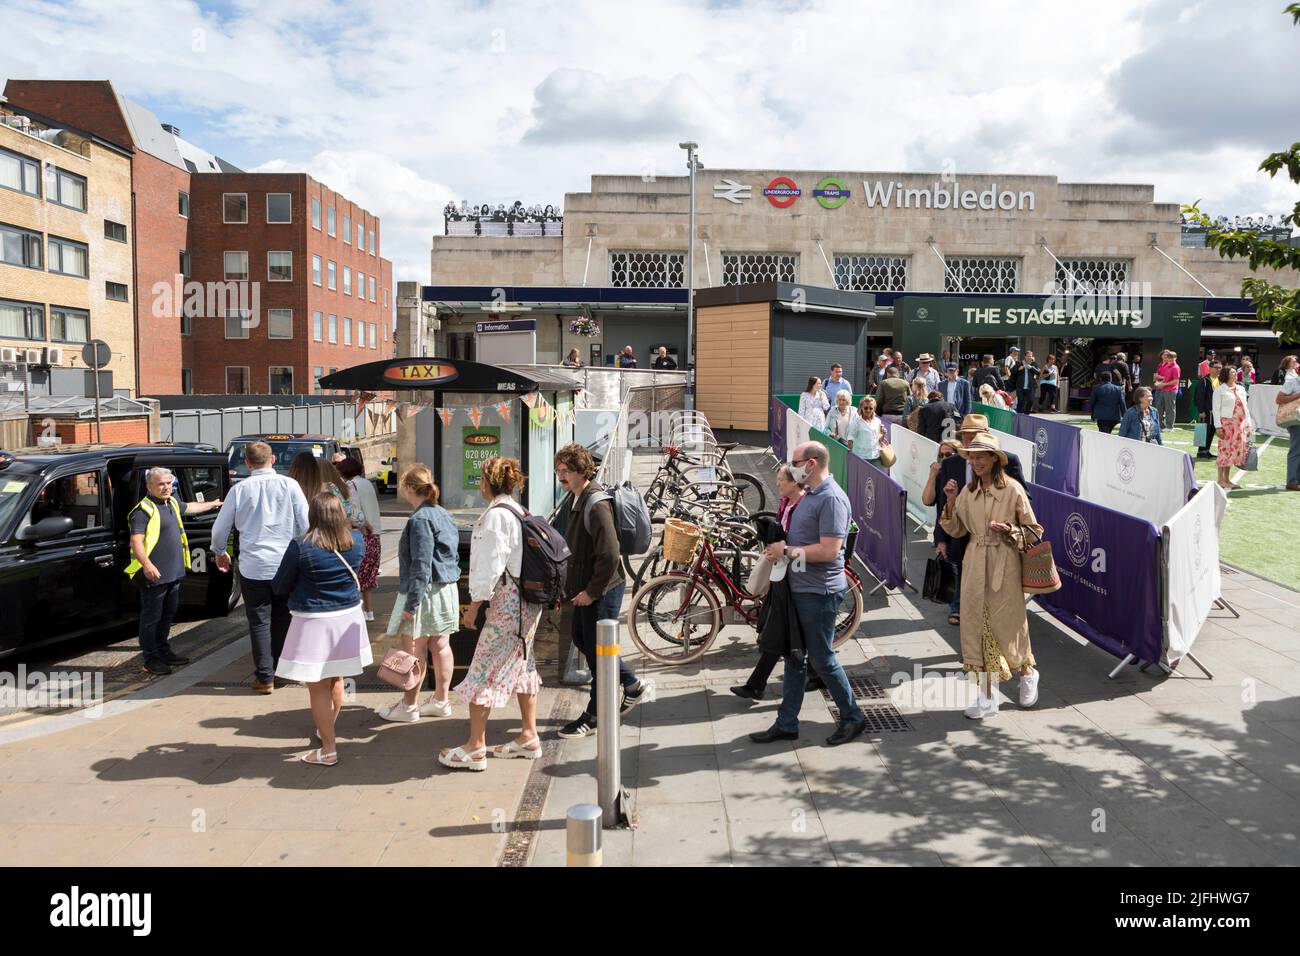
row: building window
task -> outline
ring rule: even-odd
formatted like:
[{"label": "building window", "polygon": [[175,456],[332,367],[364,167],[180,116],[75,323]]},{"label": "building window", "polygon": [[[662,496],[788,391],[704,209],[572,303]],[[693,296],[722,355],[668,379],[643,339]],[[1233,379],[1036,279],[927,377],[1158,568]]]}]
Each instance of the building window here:
[{"label": "building window", "polygon": [[846,254],[833,256],[836,287],[842,290],[869,292],[905,291],[907,286],[908,256]]},{"label": "building window", "polygon": [[344,266],[343,271],[343,293],[346,295],[351,295],[352,285],[352,272],[350,267]]},{"label": "building window", "polygon": [[1061,260],[1055,265],[1055,292],[1059,294],[1082,295],[1119,295],[1128,293],[1131,261],[1125,259],[1081,258]]},{"label": "building window", "polygon": [[0,186],[37,197],[40,197],[40,163],[22,154],[0,149]]},{"label": "building window", "polygon": [[376,280],[373,275],[368,277],[369,301],[376,302]]},{"label": "building window", "polygon": [[268,338],[273,339],[293,339],[293,311],[289,309],[269,309],[267,313],[268,321]]},{"label": "building window", "polygon": [[331,236],[336,236],[336,209],[332,206],[327,211],[327,234]]},{"label": "building window", "polygon": [[192,369],[186,368],[182,368],[181,372],[182,376],[182,390],[183,394],[193,394],[193,376]]},{"label": "building window", "polygon": [[374,323],[369,323],[369,349],[377,349],[377,325]]},{"label": "building window", "polygon": [[616,287],[649,288],[683,288],[685,284],[684,275],[686,253],[680,252],[663,252],[631,250],[609,252],[610,285]]},{"label": "building window", "polygon": [[333,290],[337,290],[337,278],[336,263],[332,260],[327,262],[328,289]]},{"label": "building window", "polygon": [[312,227],[318,230],[321,230],[321,200],[317,197],[312,197],[311,213]]},{"label": "building window", "polygon": [[7,264],[36,269],[43,269],[43,257],[42,252],[43,236],[39,233],[6,225],[0,225],[0,260]]},{"label": "building window", "polygon": [[376,234],[373,229],[369,231],[369,255],[376,255]]},{"label": "building window", "polygon": [[179,253],[179,266],[180,274],[185,277],[189,277],[190,273],[190,255],[187,250],[182,249]]},{"label": "building window", "polygon": [[245,251],[226,251],[224,255],[224,280],[229,281],[245,281],[249,279],[249,254]]},{"label": "building window", "polygon": [[179,215],[185,218],[189,218],[190,210],[190,199],[189,194],[183,191],[178,191],[178,211]]},{"label": "building window", "polygon": [[51,273],[88,278],[88,246],[81,243],[50,236],[48,241],[49,249],[49,264],[48,268]]},{"label": "building window", "polygon": [[338,341],[338,329],[337,316],[331,313],[328,317],[328,342],[336,345]]},{"label": "building window", "polygon": [[243,366],[227,366],[225,370],[226,376],[226,394],[249,394],[249,367]]},{"label": "building window", "polygon": [[946,258],[945,283],[945,292],[995,293],[1014,293],[1018,291],[1020,259],[1010,257],[967,257],[955,256]]},{"label": "building window", "polygon": [[356,246],[359,251],[365,251],[365,236],[363,223],[359,221],[357,224],[357,241]]},{"label": "building window", "polygon": [[82,310],[51,306],[50,312],[51,336],[52,341],[71,343],[84,343],[89,341],[89,312]]},{"label": "building window", "polygon": [[313,311],[312,317],[313,337],[314,341],[322,341],[323,334],[322,327],[322,313],[319,311]]},{"label": "building window", "polygon": [[105,238],[123,243],[127,243],[127,228],[124,224],[118,223],[108,220],[104,220]]},{"label": "building window", "polygon": [[293,368],[286,366],[270,366],[268,375],[269,383],[269,394],[276,395],[293,395]]},{"label": "building window", "polygon": [[342,233],[342,238],[345,243],[351,244],[351,220],[350,215],[344,214],[343,218]]},{"label": "building window", "polygon": [[292,253],[288,251],[269,251],[267,255],[268,273],[268,281],[292,281],[293,277],[292,258]]},{"label": "building window", "polygon": [[105,290],[106,298],[113,301],[119,301],[124,302],[128,301],[128,287],[126,284],[106,281],[105,286]]},{"label": "building window", "polygon": [[324,376],[324,371],[323,367],[317,366],[313,368],[313,374],[314,390],[315,394],[322,394],[322,389],[320,383],[320,379]]},{"label": "building window", "polygon": [[52,165],[46,165],[46,200],[51,202],[84,212],[86,208],[87,194],[87,180],[83,177]]},{"label": "building window", "polygon": [[186,310],[182,310],[180,317],[181,333],[184,337],[192,334],[192,317]]},{"label": "building window", "polygon": [[266,197],[266,220],[268,224],[287,224],[292,222],[292,193],[268,193]]},{"label": "building window", "polygon": [[343,344],[348,346],[352,345],[352,319],[348,317],[344,317],[343,324]]},{"label": "building window", "polygon": [[225,339],[249,339],[249,329],[251,325],[251,313],[247,310],[228,310],[225,314]]},{"label": "building window", "polygon": [[20,339],[34,341],[45,341],[44,305],[6,300],[0,300],[0,338]]},{"label": "building window", "polygon": [[223,224],[243,224],[248,222],[248,197],[246,193],[223,193]]},{"label": "building window", "polygon": [[793,253],[758,253],[754,254],[732,253],[724,253],[722,257],[723,269],[723,285],[735,285],[777,282],[796,282],[798,271],[798,255]]},{"label": "building window", "polygon": [[383,297],[384,307],[387,309],[389,306],[389,292],[388,288],[384,288],[383,293]]},{"label": "building window", "polygon": [[322,282],[322,262],[321,257],[317,255],[312,255],[312,278],[313,284],[320,286]]}]

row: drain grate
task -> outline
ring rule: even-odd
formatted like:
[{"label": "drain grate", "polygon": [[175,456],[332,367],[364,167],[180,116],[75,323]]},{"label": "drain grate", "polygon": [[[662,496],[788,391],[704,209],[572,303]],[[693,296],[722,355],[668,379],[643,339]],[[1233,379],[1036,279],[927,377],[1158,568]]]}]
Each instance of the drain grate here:
[{"label": "drain grate", "polygon": [[[874,702],[885,698],[884,690],[878,682],[868,677],[850,677],[849,681],[856,700],[862,703],[862,709],[867,722],[867,732],[872,734],[902,732],[909,732],[914,730],[893,704]],[[821,693],[830,714],[837,722],[840,718],[840,714],[828,690],[823,689]]]},{"label": "drain grate", "polygon": [[856,699],[860,700],[869,699],[886,699],[885,689],[873,678],[848,676],[850,687]]}]

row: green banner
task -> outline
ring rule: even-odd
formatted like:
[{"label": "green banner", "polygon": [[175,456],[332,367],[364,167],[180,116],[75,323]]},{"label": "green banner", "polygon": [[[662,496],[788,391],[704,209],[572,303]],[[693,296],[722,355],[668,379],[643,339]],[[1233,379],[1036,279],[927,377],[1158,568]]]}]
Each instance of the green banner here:
[{"label": "green banner", "polygon": [[1015,433],[1014,418],[1015,413],[1009,410],[997,408],[976,402],[972,404],[972,412],[987,416],[991,429],[1011,434]]},{"label": "green banner", "polygon": [[485,460],[500,453],[501,443],[501,427],[497,425],[479,427],[463,426],[462,431],[463,490],[474,490],[479,487],[482,465]]}]

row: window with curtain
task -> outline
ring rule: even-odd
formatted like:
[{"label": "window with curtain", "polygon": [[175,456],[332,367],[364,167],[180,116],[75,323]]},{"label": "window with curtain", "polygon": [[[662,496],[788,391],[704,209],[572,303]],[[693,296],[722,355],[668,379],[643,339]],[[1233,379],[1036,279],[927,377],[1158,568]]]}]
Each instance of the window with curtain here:
[{"label": "window with curtain", "polygon": [[51,236],[49,240],[49,272],[84,278],[88,278],[88,247],[84,244]]},{"label": "window with curtain", "polygon": [[5,225],[0,225],[0,260],[7,264],[36,269],[43,269],[43,257],[42,252],[43,238],[40,233]]},{"label": "window with curtain", "polygon": [[34,341],[45,341],[44,321],[44,307],[40,304],[0,300],[0,338],[20,339]]},{"label": "window with curtain", "polygon": [[83,177],[49,164],[46,168],[46,199],[51,202],[81,211],[86,211],[87,180]]},{"label": "window with curtain", "polygon": [[40,163],[24,155],[0,149],[0,186],[34,196],[40,197]]},{"label": "window with curtain", "polygon": [[291,339],[293,335],[293,324],[292,317],[294,312],[290,309],[269,309],[267,313],[268,319],[268,337],[272,339]]},{"label": "window with curtain", "polygon": [[268,281],[291,281],[293,277],[292,260],[292,253],[288,251],[271,251],[267,253],[268,269]]},{"label": "window with curtain", "polygon": [[51,338],[56,341],[74,343],[84,343],[89,341],[89,315],[87,311],[58,307],[51,307]]},{"label": "window with curtain", "polygon": [[224,255],[224,279],[228,281],[238,281],[249,280],[249,254],[245,251],[226,251]]}]

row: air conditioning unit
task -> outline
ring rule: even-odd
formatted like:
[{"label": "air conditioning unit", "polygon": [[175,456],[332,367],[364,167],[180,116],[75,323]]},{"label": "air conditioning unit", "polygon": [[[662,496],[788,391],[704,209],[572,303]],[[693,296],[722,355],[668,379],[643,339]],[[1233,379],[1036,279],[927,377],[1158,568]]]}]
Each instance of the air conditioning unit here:
[{"label": "air conditioning unit", "polygon": [[10,347],[0,348],[0,363],[9,364],[16,364],[18,361],[18,353],[16,348]]},{"label": "air conditioning unit", "polygon": [[25,349],[25,363],[28,365],[37,365],[41,364],[42,358],[42,350],[38,348],[34,349]]},{"label": "air conditioning unit", "polygon": [[45,355],[45,363],[49,365],[62,365],[63,361],[62,347],[48,347],[44,349]]}]

